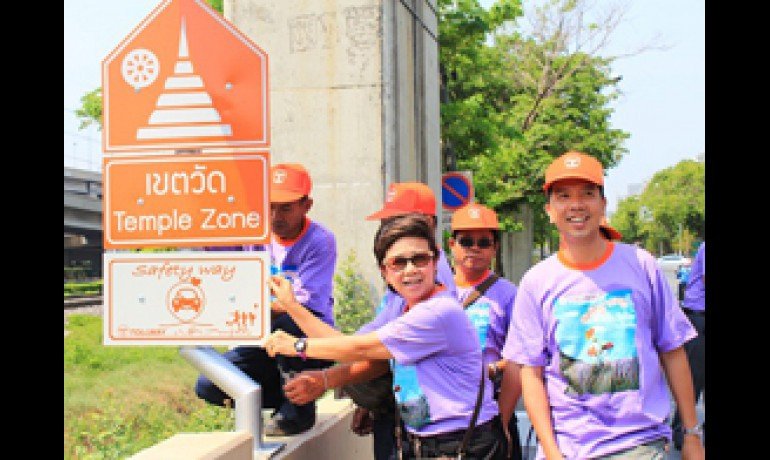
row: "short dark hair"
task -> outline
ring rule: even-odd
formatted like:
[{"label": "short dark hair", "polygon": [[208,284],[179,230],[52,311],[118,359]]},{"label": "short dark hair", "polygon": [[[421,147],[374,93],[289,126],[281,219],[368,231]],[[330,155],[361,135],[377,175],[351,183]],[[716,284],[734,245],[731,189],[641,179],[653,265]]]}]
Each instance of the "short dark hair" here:
[{"label": "short dark hair", "polygon": [[398,240],[405,237],[413,237],[425,239],[428,243],[430,249],[434,256],[438,256],[439,252],[435,237],[424,216],[410,214],[399,216],[392,219],[383,220],[375,235],[374,241],[373,250],[378,266],[383,266],[385,256],[389,248]]}]

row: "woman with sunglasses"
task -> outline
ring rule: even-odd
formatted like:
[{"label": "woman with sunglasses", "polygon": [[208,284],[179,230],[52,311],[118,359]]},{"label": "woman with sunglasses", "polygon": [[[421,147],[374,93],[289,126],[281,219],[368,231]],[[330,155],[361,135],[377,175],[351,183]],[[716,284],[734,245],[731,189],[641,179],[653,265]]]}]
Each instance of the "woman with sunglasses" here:
[{"label": "woman with sunglasses", "polygon": [[505,365],[518,366],[503,359],[501,354],[507,335],[513,304],[517,290],[516,286],[507,279],[500,277],[491,278],[495,274],[489,269],[499,244],[500,233],[498,219],[494,210],[477,203],[471,203],[455,211],[452,217],[449,244],[454,265],[458,298],[462,303],[477,291],[480,296],[466,307],[466,312],[476,328],[483,351],[483,358],[488,370],[488,375],[495,387],[495,397],[498,401],[502,421],[508,432],[510,449],[509,458],[521,460],[522,454],[514,408],[521,394],[521,388],[518,372],[506,373],[506,381],[502,381]]},{"label": "woman with sunglasses", "polygon": [[[406,427],[407,439],[400,447],[403,458],[456,457],[475,411],[482,368],[481,346],[473,325],[455,296],[435,281],[438,249],[433,233],[424,220],[413,216],[406,216],[384,224],[374,241],[374,252],[382,275],[389,286],[407,301],[400,311],[385,309],[371,322],[351,336],[338,333],[320,339],[318,334],[308,334],[314,338],[296,338],[283,331],[274,332],[265,343],[267,354],[329,359],[340,361],[377,360],[390,360],[394,376],[394,389],[400,417]],[[505,459],[505,440],[493,395],[492,383],[485,377],[474,430],[464,449],[464,459]],[[302,314],[289,284],[279,277],[270,279],[270,286],[275,296],[287,311]],[[303,318],[309,324],[313,318]]]}]

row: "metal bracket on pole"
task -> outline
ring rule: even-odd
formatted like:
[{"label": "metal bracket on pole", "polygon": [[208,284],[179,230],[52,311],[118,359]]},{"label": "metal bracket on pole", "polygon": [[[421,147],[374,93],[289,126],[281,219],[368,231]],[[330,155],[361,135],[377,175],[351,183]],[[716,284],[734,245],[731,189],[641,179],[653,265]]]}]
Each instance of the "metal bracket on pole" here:
[{"label": "metal bracket on pole", "polygon": [[253,435],[254,449],[255,458],[269,458],[285,447],[285,443],[262,443],[262,387],[210,346],[183,346],[179,348],[181,355],[229,396],[235,401],[235,426],[237,431],[245,431]]}]

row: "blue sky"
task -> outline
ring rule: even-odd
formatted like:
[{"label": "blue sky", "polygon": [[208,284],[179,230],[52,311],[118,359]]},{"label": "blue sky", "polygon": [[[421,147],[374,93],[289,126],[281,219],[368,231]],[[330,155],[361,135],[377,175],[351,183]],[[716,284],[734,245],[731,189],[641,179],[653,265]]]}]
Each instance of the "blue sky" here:
[{"label": "blue sky", "polygon": [[[627,194],[628,186],[649,179],[654,173],[705,151],[705,0],[638,0],[627,3],[627,15],[613,36],[609,52],[618,53],[631,50],[652,40],[669,46],[666,51],[650,51],[617,61],[613,66],[614,73],[623,77],[619,86],[624,95],[614,104],[613,127],[629,132],[631,136],[625,144],[629,152],[617,167],[608,171],[606,185],[609,211],[614,210],[618,200]],[[158,4],[160,0],[64,0],[64,137],[65,165],[89,169],[99,170],[101,158],[101,133],[95,129],[80,131],[73,111],[80,106],[80,96],[101,85],[101,60]],[[603,0],[596,4],[611,3]]]}]

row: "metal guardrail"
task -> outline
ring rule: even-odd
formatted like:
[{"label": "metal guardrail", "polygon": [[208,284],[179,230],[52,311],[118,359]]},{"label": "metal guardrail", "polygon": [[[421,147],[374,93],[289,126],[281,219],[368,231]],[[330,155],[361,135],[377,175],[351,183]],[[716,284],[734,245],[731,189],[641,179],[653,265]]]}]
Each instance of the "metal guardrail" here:
[{"label": "metal guardrail", "polygon": [[64,309],[72,308],[76,308],[86,306],[99,305],[103,303],[103,298],[102,294],[97,296],[82,296],[64,297]]},{"label": "metal guardrail", "polygon": [[228,395],[235,400],[235,425],[236,431],[246,431],[252,435],[254,442],[254,454],[264,458],[280,451],[286,443],[262,443],[262,387],[210,346],[181,346],[180,354]]}]

